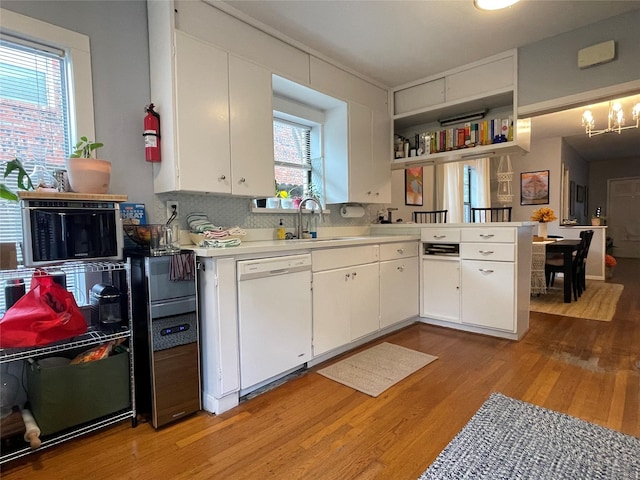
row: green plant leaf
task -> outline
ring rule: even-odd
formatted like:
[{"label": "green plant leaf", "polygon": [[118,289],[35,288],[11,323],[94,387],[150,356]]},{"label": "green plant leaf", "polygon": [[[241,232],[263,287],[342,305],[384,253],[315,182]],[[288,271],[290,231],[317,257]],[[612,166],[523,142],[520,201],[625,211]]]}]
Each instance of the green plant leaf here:
[{"label": "green plant leaf", "polygon": [[0,183],[0,198],[2,198],[11,201],[18,201],[18,196],[13,192],[6,187],[4,183]]}]

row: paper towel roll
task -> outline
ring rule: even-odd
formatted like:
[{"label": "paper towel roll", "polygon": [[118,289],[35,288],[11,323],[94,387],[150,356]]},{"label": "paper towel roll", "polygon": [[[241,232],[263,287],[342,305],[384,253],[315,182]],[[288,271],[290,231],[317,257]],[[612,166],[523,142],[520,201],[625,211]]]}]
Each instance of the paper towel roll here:
[{"label": "paper towel roll", "polygon": [[364,216],[365,211],[364,207],[360,206],[351,206],[343,205],[340,210],[341,216],[345,218],[359,218]]}]

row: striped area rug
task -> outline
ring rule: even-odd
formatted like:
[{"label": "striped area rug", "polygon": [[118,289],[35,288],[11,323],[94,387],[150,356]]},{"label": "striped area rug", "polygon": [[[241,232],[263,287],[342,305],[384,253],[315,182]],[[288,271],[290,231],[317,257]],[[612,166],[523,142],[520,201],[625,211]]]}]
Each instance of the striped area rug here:
[{"label": "striped area rug", "polygon": [[420,476],[418,480],[563,480],[587,480],[640,479],[640,439],[627,435],[560,413],[507,397],[499,393],[493,393],[466,425],[441,453],[430,467]]},{"label": "striped area rug", "polygon": [[607,283],[595,280],[587,280],[587,288],[577,300],[570,303],[564,303],[563,288],[563,283],[561,279],[556,279],[553,287],[548,289],[546,294],[531,296],[530,310],[550,314],[594,320],[611,321],[614,315],[618,301],[624,288],[622,284]]}]

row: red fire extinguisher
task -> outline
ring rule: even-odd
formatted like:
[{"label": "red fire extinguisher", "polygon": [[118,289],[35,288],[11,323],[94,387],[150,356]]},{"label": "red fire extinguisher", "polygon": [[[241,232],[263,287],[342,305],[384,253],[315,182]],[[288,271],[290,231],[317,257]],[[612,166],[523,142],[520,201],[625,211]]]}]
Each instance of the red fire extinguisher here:
[{"label": "red fire extinguisher", "polygon": [[154,104],[152,103],[145,107],[145,111],[147,114],[144,119],[144,131],[143,135],[145,140],[145,154],[147,162],[161,162],[160,137],[160,117],[158,113],[154,111]]}]

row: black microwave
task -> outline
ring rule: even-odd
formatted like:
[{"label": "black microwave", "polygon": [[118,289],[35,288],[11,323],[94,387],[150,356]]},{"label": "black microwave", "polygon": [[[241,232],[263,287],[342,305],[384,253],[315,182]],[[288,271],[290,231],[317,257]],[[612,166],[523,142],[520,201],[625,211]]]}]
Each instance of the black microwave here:
[{"label": "black microwave", "polygon": [[22,200],[23,245],[24,266],[34,267],[68,261],[103,260],[123,260],[123,232],[120,214],[120,205],[116,202],[110,202],[86,200]]}]

